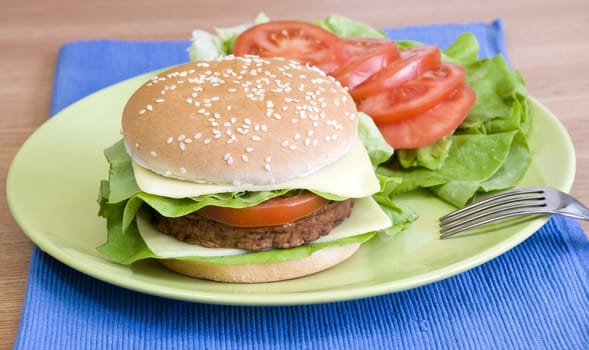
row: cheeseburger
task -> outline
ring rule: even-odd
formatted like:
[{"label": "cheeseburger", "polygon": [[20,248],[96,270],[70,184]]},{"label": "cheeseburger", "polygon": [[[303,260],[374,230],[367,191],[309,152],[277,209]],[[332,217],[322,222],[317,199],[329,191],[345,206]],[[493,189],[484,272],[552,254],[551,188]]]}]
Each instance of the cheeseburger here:
[{"label": "cheeseburger", "polygon": [[185,64],[163,71],[147,81],[134,92],[124,108],[122,116],[122,140],[104,151],[110,164],[109,180],[102,181],[99,199],[101,206],[100,214],[108,219],[108,240],[97,249],[114,260],[126,264],[145,258],[154,258],[167,268],[185,275],[218,281],[244,283],[276,281],[300,277],[324,270],[342,262],[354,254],[362,243],[369,239],[378,231],[391,226],[391,221],[371,196],[381,190],[365,147],[358,137],[359,116],[353,100],[341,85],[317,68],[284,59],[229,56]]}]

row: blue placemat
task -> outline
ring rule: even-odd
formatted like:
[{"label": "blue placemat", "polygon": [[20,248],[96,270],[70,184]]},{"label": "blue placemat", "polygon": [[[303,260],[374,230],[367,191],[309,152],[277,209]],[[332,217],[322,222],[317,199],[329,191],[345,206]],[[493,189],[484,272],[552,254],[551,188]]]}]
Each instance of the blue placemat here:
[{"label": "blue placemat", "polygon": [[[509,252],[479,267],[449,279],[409,291],[353,301],[314,305],[285,307],[257,307],[225,306],[184,302],[146,295],[107,284],[77,272],[35,248],[31,260],[30,272],[15,349],[341,349],[589,349],[589,244],[577,221],[555,217],[533,236]],[[119,81],[147,71],[187,61],[187,41],[165,41],[143,42],[101,40],[76,42],[64,46],[59,53],[52,104],[52,114],[90,93]],[[490,23],[448,24],[385,30],[392,38],[416,40],[446,46],[464,31],[473,31],[480,41],[482,57],[505,52],[502,23],[497,21]]]}]

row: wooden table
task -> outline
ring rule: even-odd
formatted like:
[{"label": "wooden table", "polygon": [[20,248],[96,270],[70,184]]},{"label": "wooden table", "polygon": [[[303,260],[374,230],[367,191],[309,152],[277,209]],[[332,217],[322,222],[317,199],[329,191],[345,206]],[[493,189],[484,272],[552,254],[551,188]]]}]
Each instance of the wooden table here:
[{"label": "wooden table", "polygon": [[[13,2],[3,1],[3,9],[0,13],[0,104],[2,111],[0,118],[0,180],[4,183],[10,163],[18,149],[28,136],[47,119],[57,53],[61,45],[73,40],[110,38],[119,39],[188,39],[195,28],[211,30],[215,27],[226,27],[248,22],[261,10],[274,19],[317,20],[333,12],[366,22],[376,27],[384,27],[452,22],[489,21],[500,17],[504,21],[508,53],[512,66],[520,70],[527,81],[530,93],[555,113],[568,130],[575,145],[577,157],[577,175],[572,194],[589,204],[589,71],[585,64],[589,57],[588,22],[589,4],[586,0],[506,0],[462,2],[425,0],[403,1],[332,1],[300,0],[291,2],[235,1],[192,1],[184,0],[154,1],[146,0],[77,2],[63,0],[49,1],[34,0]],[[15,223],[8,210],[4,184],[0,200],[0,231],[3,243],[0,250],[0,348],[10,348],[16,334],[25,290],[32,244]],[[583,223],[586,233],[589,226]]]}]

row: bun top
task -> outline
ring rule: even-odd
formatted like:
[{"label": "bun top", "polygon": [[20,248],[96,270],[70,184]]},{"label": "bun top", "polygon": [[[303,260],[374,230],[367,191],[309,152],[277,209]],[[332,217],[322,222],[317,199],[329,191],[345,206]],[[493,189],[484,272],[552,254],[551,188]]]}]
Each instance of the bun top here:
[{"label": "bun top", "polygon": [[229,56],[205,61],[187,63],[164,71],[146,82],[131,96],[123,111],[122,128],[127,152],[136,163],[161,175],[197,182],[241,185],[254,184],[258,185],[269,184],[307,175],[335,161],[348,152],[357,133],[357,112],[353,100],[337,81],[317,68],[280,58],[268,59],[251,56],[239,57]]}]

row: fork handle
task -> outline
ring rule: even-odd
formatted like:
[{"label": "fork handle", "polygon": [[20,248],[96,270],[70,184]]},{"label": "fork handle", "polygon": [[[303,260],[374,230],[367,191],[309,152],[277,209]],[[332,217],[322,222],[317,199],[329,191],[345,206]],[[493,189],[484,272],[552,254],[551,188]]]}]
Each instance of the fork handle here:
[{"label": "fork handle", "polygon": [[562,215],[586,221],[589,221],[589,209],[580,202],[573,198],[568,199],[570,202],[565,206],[559,210],[556,211],[556,213]]}]

